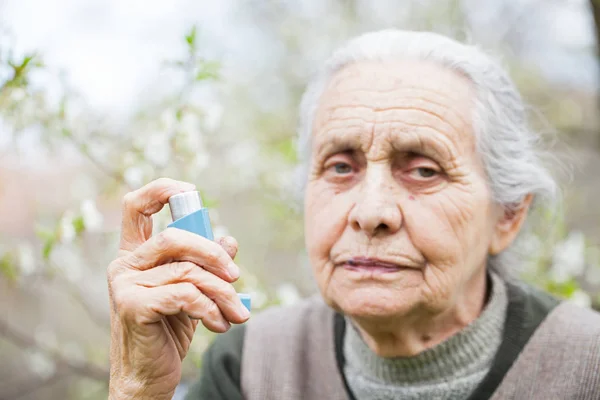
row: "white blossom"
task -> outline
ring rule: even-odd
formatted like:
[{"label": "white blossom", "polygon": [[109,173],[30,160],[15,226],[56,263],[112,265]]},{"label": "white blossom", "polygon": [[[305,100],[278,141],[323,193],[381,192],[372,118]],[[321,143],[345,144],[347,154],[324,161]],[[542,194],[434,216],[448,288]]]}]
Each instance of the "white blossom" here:
[{"label": "white blossom", "polygon": [[73,224],[74,216],[71,211],[66,211],[60,221],[60,239],[62,243],[71,243],[75,237],[76,233],[75,228]]},{"label": "white blossom", "polygon": [[10,95],[11,100],[15,102],[19,102],[27,97],[27,95],[26,90],[20,87],[16,87],[11,90]]},{"label": "white blossom", "polygon": [[543,249],[543,244],[538,235],[532,234],[528,234],[523,237],[520,243],[522,252],[531,258],[537,258],[540,254]]},{"label": "white blossom", "polygon": [[224,110],[223,106],[220,103],[214,102],[204,108],[205,110],[205,114],[204,125],[208,131],[215,131],[220,126]]},{"label": "white blossom", "polygon": [[260,171],[257,165],[256,161],[260,156],[260,150],[257,143],[247,142],[241,142],[231,148],[226,155],[228,163],[237,169],[238,181],[241,187],[245,186],[249,186],[256,181]]},{"label": "white blossom", "polygon": [[166,108],[160,115],[160,121],[161,127],[163,130],[168,132],[173,131],[177,123],[177,121],[174,110],[170,109],[172,108]]},{"label": "white blossom", "polygon": [[251,305],[253,309],[259,309],[263,307],[264,307],[268,299],[265,293],[261,291],[253,291],[248,293],[251,297]]},{"label": "white blossom", "polygon": [[26,353],[26,361],[30,369],[37,375],[41,378],[44,379],[48,378],[54,374],[56,370],[56,366],[54,361],[41,351],[33,349]]},{"label": "white blossom", "polygon": [[197,171],[201,171],[205,169],[209,166],[210,162],[210,157],[208,153],[204,151],[200,152],[195,153],[194,161],[195,168]]},{"label": "white blossom", "polygon": [[277,296],[280,302],[284,305],[291,305],[299,301],[301,297],[296,286],[290,283],[285,283],[280,285],[277,289]]},{"label": "white blossom", "polygon": [[86,230],[93,232],[97,231],[101,228],[103,220],[103,215],[99,212],[93,199],[86,199],[81,205],[81,212],[84,223]]},{"label": "white blossom", "polygon": [[127,168],[124,173],[124,178],[126,182],[129,186],[133,188],[137,188],[141,187],[143,183],[144,175],[142,168],[136,166],[132,166],[134,167]]},{"label": "white blossom", "polygon": [[[190,140],[196,140],[201,141],[203,136],[201,126],[201,122],[198,114],[190,112],[186,112],[183,116],[181,120],[181,130],[190,136]],[[191,146],[194,143],[190,143]],[[197,143],[200,144],[200,142]]]},{"label": "white blossom", "polygon": [[18,246],[17,252],[18,262],[19,268],[23,276],[28,276],[32,274],[36,271],[37,267],[33,246],[29,243],[23,243]]},{"label": "white blossom", "polygon": [[591,299],[590,295],[585,292],[581,290],[576,290],[572,295],[569,300],[569,301],[582,307],[590,307],[592,302]]},{"label": "white blossom", "polygon": [[582,232],[575,231],[569,234],[565,240],[557,244],[554,250],[552,267],[550,273],[551,279],[558,283],[563,283],[573,277],[583,273],[585,266],[585,238]]},{"label": "white blossom", "polygon": [[130,151],[126,151],[122,158],[123,160],[123,164],[126,166],[130,166],[134,164],[137,158],[136,154]]},{"label": "white blossom", "polygon": [[161,133],[152,134],[147,137],[146,144],[144,148],[144,152],[145,158],[153,164],[157,166],[165,166],[168,162],[171,156],[171,149],[168,140],[169,140],[167,135],[161,132]]}]

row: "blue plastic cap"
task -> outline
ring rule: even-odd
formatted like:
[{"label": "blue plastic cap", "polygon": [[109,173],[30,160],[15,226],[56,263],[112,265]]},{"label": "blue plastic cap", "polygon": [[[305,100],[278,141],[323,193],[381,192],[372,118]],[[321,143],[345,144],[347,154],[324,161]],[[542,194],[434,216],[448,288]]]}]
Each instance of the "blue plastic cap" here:
[{"label": "blue plastic cap", "polygon": [[239,297],[242,303],[248,310],[249,311],[251,311],[251,297],[249,294],[239,293],[238,292],[238,297]]}]

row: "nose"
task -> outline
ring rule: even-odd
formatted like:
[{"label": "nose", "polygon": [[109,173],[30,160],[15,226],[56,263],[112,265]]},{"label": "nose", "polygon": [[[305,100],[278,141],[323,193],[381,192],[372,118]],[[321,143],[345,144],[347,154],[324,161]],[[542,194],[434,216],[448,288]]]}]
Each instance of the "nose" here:
[{"label": "nose", "polygon": [[354,230],[358,231],[362,231],[371,238],[377,236],[394,234],[401,228],[403,217],[397,199],[397,195],[394,190],[394,186],[393,177],[386,178],[386,173],[383,171],[368,171],[362,183],[357,189],[359,191],[355,205],[349,215],[349,223]]}]

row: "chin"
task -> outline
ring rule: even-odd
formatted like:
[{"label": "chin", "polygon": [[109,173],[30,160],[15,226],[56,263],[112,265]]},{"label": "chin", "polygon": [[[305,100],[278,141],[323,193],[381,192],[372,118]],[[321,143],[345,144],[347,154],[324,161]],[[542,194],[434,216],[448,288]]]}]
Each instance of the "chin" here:
[{"label": "chin", "polygon": [[336,291],[335,295],[331,297],[331,301],[336,309],[346,315],[354,318],[367,319],[377,319],[377,320],[401,317],[410,313],[415,309],[420,302],[418,296],[418,291],[412,288],[403,290],[400,293],[396,290],[387,289],[379,287],[363,287],[350,290]]}]

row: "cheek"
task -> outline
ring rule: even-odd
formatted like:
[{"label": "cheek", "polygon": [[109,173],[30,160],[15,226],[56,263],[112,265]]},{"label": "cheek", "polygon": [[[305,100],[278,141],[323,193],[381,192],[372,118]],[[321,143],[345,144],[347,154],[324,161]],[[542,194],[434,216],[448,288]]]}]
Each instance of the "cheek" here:
[{"label": "cheek", "polygon": [[346,194],[337,194],[318,183],[308,183],[305,199],[305,233],[306,247],[310,258],[314,268],[318,269],[322,267],[323,263],[329,260],[331,249],[341,236],[346,226],[351,205]]},{"label": "cheek", "polygon": [[405,219],[407,229],[415,246],[425,257],[434,269],[459,274],[463,272],[469,273],[480,265],[485,258],[489,240],[489,198],[481,188],[472,187],[468,190],[461,188],[449,188],[437,194],[423,197],[421,201],[413,202],[407,207]]}]

